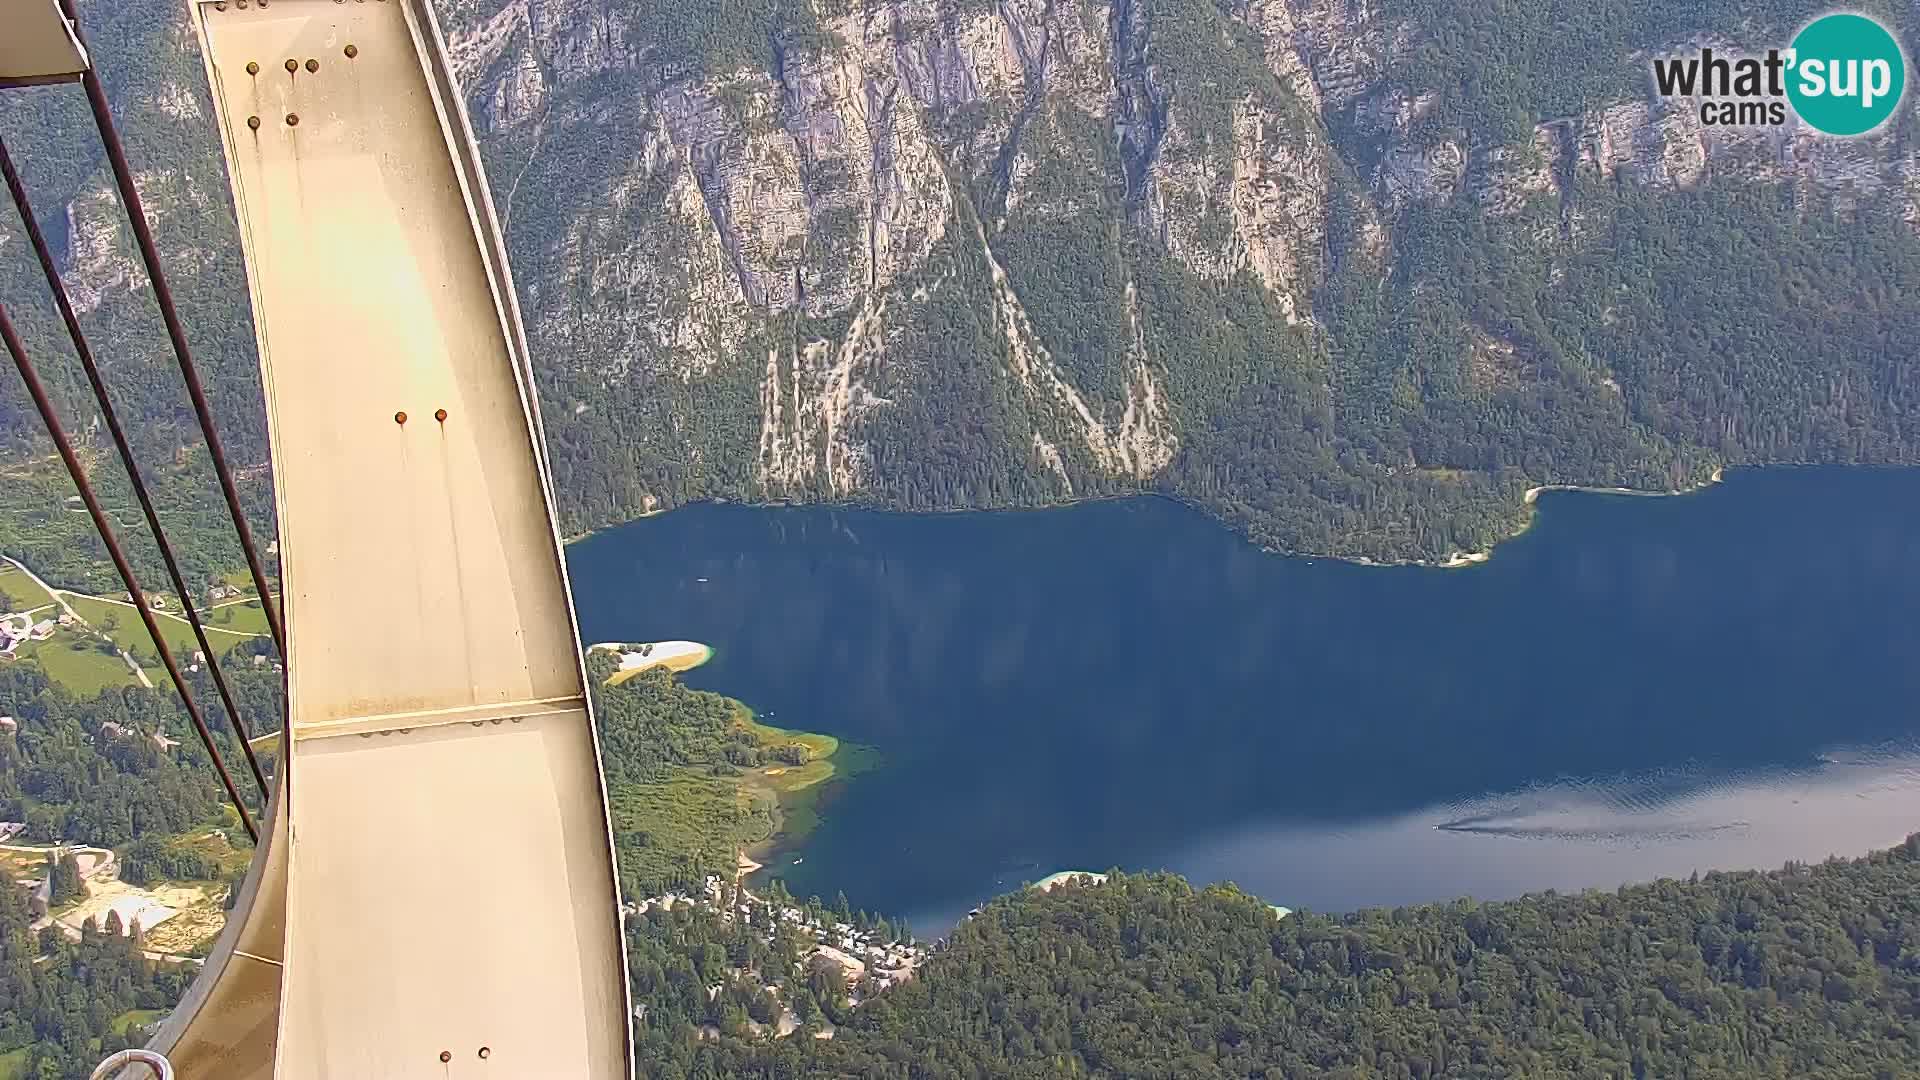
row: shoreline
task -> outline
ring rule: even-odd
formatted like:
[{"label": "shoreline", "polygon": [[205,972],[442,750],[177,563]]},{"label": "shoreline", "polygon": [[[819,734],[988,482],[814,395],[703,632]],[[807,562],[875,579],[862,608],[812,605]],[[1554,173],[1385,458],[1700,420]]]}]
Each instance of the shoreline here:
[{"label": "shoreline", "polygon": [[[947,507],[922,510],[906,510],[848,500],[798,501],[794,500],[744,501],[725,498],[699,499],[674,507],[648,510],[618,522],[609,523],[562,540],[563,546],[648,518],[701,505],[731,505],[762,509],[815,508],[854,510],[915,516],[935,516],[974,513],[1010,514],[1048,511],[1098,503],[1143,498],[1161,498],[1201,514],[1267,554],[1290,558],[1323,559],[1370,567],[1417,567],[1435,569],[1460,569],[1489,562],[1494,550],[1451,553],[1446,559],[1415,558],[1395,559],[1278,549],[1257,542],[1233,523],[1203,505],[1176,494],[1152,489],[1075,497],[1050,503],[988,507]],[[1693,494],[1721,482],[1727,466],[1717,464],[1708,479],[1685,488],[1665,490],[1647,490],[1613,486],[1570,484],[1539,484],[1523,491],[1522,507],[1532,507],[1545,491],[1568,491],[1648,497],[1666,497]],[[1532,526],[1532,514],[1516,531],[1495,541],[1493,548],[1525,534]]]},{"label": "shoreline", "polygon": [[763,839],[743,846],[737,856],[753,867],[742,871],[743,878],[761,874],[778,874],[780,857],[798,848],[820,822],[819,800],[838,782],[844,782],[875,766],[872,748],[844,741],[832,735],[776,727],[761,721],[753,708],[733,698],[739,723],[766,745],[797,743],[808,748],[813,756],[803,765],[768,765],[757,768],[743,777],[742,788],[770,802],[771,832]]},{"label": "shoreline", "polygon": [[1525,535],[1533,526],[1537,501],[1544,492],[1574,492],[1656,498],[1684,496],[1696,493],[1723,482],[1726,466],[1716,466],[1708,479],[1685,488],[1666,490],[1648,490],[1623,487],[1570,484],[1541,484],[1528,488],[1522,495],[1522,505],[1529,508],[1527,520],[1518,530],[1496,542],[1491,550],[1471,552],[1456,552],[1444,561],[1422,560],[1382,561],[1366,557],[1318,556],[1304,556],[1354,562],[1360,565],[1377,567],[1410,566],[1437,569],[1458,569],[1485,563],[1491,559],[1498,546]]},{"label": "shoreline", "polygon": [[1685,488],[1658,491],[1620,487],[1608,487],[1568,484],[1543,484],[1529,488],[1522,497],[1525,505],[1534,505],[1541,494],[1551,491],[1566,491],[1646,497],[1664,497],[1681,496],[1696,493],[1723,481],[1726,466],[1716,466],[1708,479]]}]

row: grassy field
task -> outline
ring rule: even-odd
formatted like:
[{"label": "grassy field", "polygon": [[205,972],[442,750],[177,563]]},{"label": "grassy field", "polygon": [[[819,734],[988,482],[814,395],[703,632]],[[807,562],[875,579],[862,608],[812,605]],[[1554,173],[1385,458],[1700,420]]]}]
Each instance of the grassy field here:
[{"label": "grassy field", "polygon": [[873,750],[817,733],[791,731],[760,723],[744,704],[730,700],[734,723],[767,750],[798,744],[806,748],[806,762],[797,766],[774,762],[748,770],[722,770],[718,776],[705,767],[681,766],[657,782],[616,785],[608,792],[623,879],[638,888],[674,880],[685,881],[691,873],[723,873],[732,868],[734,854],[742,850],[762,852],[796,843],[818,825],[820,797],[833,787],[826,782],[873,768],[879,757]]},{"label": "grassy field", "polygon": [[[105,633],[124,649],[151,655],[153,646],[137,610],[129,605],[64,593],[65,598],[79,615],[96,629]],[[170,649],[176,653],[198,649],[192,630],[184,617],[174,613],[156,612],[157,622]],[[208,624],[209,641],[217,654],[222,654],[259,632],[240,625],[228,629],[217,629],[217,624]],[[247,608],[243,605],[229,610],[244,613]],[[245,619],[244,614],[234,616],[236,620]]]},{"label": "grassy field", "polygon": [[256,598],[239,603],[225,602],[202,612],[202,622],[210,631],[215,628],[262,636],[268,635],[270,631],[264,611]]},{"label": "grassy field", "polygon": [[47,860],[44,853],[34,851],[0,850],[0,867],[17,880],[38,879],[45,873]]},{"label": "grassy field", "polygon": [[[101,637],[78,629],[62,629],[51,640],[22,644],[14,662],[32,662],[79,698],[91,697],[104,688],[134,684],[134,675],[121,657],[100,651]],[[154,648],[136,609],[124,603],[64,592],[61,597],[94,629],[121,649],[153,660]],[[267,633],[265,613],[255,599],[214,608],[203,615],[215,653],[222,656],[238,644]],[[8,565],[0,576],[0,606],[20,610],[50,604],[54,601],[21,572]],[[170,649],[176,653],[198,650],[192,630],[183,615],[156,611],[157,622]],[[164,667],[155,661],[147,666],[147,675],[157,685],[167,685]]]},{"label": "grassy field", "polygon": [[22,612],[53,604],[52,597],[31,580],[29,576],[10,564],[0,563],[0,610],[12,612]]},{"label": "grassy field", "polygon": [[28,1063],[29,1050],[25,1047],[0,1054],[0,1080],[23,1080]]},{"label": "grassy field", "polygon": [[617,853],[623,879],[638,884],[682,877],[687,866],[728,866],[739,847],[765,841],[773,835],[772,807],[756,807],[754,793],[736,779],[698,775],[687,769],[661,782],[619,786],[608,794],[615,835],[620,840]]},{"label": "grassy field", "polygon": [[[79,629],[62,628],[49,640],[23,643],[15,652],[13,662],[34,663],[44,670],[49,678],[65,687],[77,697],[90,697],[107,687],[131,685],[136,679],[121,657],[100,652],[100,639]],[[54,607],[55,598],[39,586],[25,573],[9,564],[0,564],[0,610],[24,611]],[[96,610],[111,610],[112,605],[96,604]],[[121,609],[135,620],[137,631],[137,618],[131,609]],[[50,618],[60,613],[50,609],[43,614]],[[83,616],[92,619],[93,615],[83,610]]]},{"label": "grassy field", "polygon": [[196,851],[214,861],[219,868],[217,880],[208,884],[216,884],[244,872],[248,867],[252,854],[251,847],[236,847],[227,830],[238,829],[237,820],[229,812],[219,827],[205,828],[173,840],[171,847]]},{"label": "grassy field", "polygon": [[137,1034],[139,1030],[164,1018],[167,1014],[166,1010],[136,1009],[123,1013],[112,1022],[112,1029],[127,1034]]},{"label": "grassy field", "polygon": [[[99,639],[64,629],[49,640],[23,644],[17,649],[15,662],[37,663],[51,680],[65,687],[77,698],[90,698],[106,687],[133,685],[135,681],[132,671],[119,656],[102,653],[97,647]],[[76,643],[83,647],[73,648]]]}]

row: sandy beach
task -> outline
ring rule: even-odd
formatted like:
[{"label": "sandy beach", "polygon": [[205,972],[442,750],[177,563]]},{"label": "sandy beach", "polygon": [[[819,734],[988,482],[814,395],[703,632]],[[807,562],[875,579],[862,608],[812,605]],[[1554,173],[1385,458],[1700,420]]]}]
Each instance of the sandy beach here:
[{"label": "sandy beach", "polygon": [[714,650],[703,643],[679,640],[641,644],[637,650],[624,643],[599,643],[588,646],[589,650],[613,652],[620,659],[620,668],[608,681],[608,685],[617,685],[643,671],[663,665],[678,674],[703,665],[711,659]]},{"label": "sandy beach", "polygon": [[1550,491],[1570,491],[1652,497],[1662,497],[1694,493],[1708,486],[1722,482],[1725,468],[1716,468],[1707,481],[1686,488],[1666,491],[1657,491],[1626,488],[1560,484],[1539,485],[1528,489],[1523,496],[1525,505],[1533,505],[1542,493]]},{"label": "sandy beach", "polygon": [[1063,870],[1050,875],[1034,883],[1031,887],[1043,892],[1051,891],[1055,887],[1083,877],[1089,879],[1095,884],[1105,883],[1108,875],[1087,871]]},{"label": "sandy beach", "polygon": [[[1526,490],[1522,498],[1525,505],[1534,506],[1541,494],[1551,491],[1566,491],[1650,497],[1663,497],[1690,494],[1722,481],[1724,468],[1716,468],[1708,481],[1686,488],[1668,491],[1657,491],[1626,488],[1563,484],[1537,485]],[[1489,552],[1456,553],[1443,562],[1434,564],[1437,568],[1454,569],[1486,563],[1493,554]],[[1517,533],[1511,539],[1525,532],[1524,528]]]}]

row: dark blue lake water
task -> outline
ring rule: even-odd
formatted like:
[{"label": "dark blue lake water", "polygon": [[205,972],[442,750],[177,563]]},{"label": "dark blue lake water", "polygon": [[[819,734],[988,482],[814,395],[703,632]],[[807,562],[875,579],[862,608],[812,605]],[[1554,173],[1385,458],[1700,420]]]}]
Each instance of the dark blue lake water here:
[{"label": "dark blue lake water", "polygon": [[585,640],[696,639],[717,652],[688,682],[741,699],[779,726],[827,732],[878,749],[884,764],[830,790],[820,828],[773,867],[797,894],[845,892],[854,905],[906,916],[922,931],[939,931],[976,902],[1062,868],[1170,868],[1200,881],[1229,879],[1279,905],[1333,909],[1586,886],[1867,851],[1920,829],[1920,470],[1782,469],[1731,473],[1724,484],[1677,499],[1546,492],[1532,529],[1470,569],[1381,568],[1263,553],[1197,512],[1153,498],[1044,511],[920,516],[811,508],[692,507],[595,535],[568,550]]}]

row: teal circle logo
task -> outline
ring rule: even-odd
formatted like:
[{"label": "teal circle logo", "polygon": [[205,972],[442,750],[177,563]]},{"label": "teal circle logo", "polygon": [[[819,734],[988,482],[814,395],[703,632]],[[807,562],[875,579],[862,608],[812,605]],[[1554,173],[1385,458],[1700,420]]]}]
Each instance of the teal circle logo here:
[{"label": "teal circle logo", "polygon": [[1857,136],[1874,130],[1888,120],[1904,97],[1908,63],[1898,42],[1890,32],[1874,19],[1858,14],[1840,13],[1823,16],[1804,27],[1793,41],[1787,90],[1790,103],[1803,121],[1822,133],[1837,136]]}]

